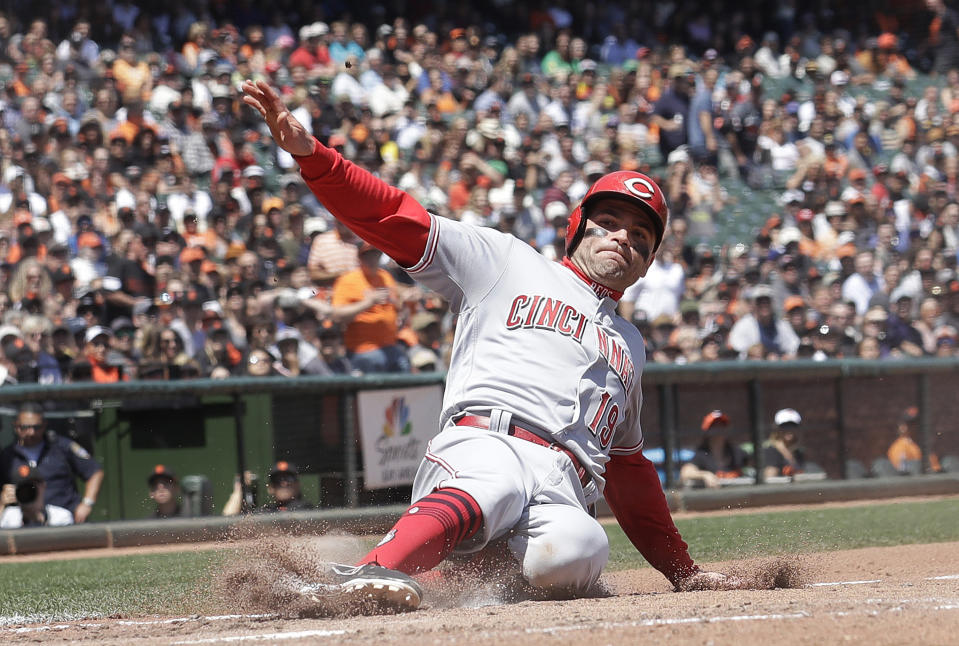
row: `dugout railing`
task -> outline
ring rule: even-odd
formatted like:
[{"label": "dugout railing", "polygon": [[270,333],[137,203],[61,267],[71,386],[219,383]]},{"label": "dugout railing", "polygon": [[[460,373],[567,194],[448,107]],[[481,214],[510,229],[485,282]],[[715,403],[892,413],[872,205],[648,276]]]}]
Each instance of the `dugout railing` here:
[{"label": "dugout railing", "polygon": [[[213,513],[218,514],[233,489],[236,476],[248,471],[259,475],[245,493],[265,496],[265,476],[274,460],[285,459],[299,464],[306,498],[328,508],[352,508],[403,502],[409,489],[366,490],[357,431],[356,397],[360,391],[443,384],[443,373],[352,377],[234,378],[224,380],[138,381],[120,384],[75,383],[56,386],[18,385],[0,387],[0,445],[13,441],[12,421],[17,405],[24,401],[44,401],[51,427],[87,446],[104,466],[106,478],[92,521],[145,518],[151,509],[145,480],[155,464],[171,465],[181,477],[193,476],[208,481]],[[959,359],[922,359],[891,361],[718,362],[680,366],[648,364],[642,382],[644,401],[642,421],[648,450],[664,456],[659,466],[665,488],[676,488],[681,449],[692,450],[702,439],[701,420],[708,411],[719,408],[730,416],[732,440],[747,447],[761,447],[773,425],[775,410],[789,406],[802,414],[801,441],[807,453],[833,479],[869,475],[870,466],[895,438],[898,421],[905,408],[918,406],[920,417],[917,441],[923,450],[923,471],[930,471],[930,456],[959,456]],[[762,483],[762,450],[753,450],[754,481]]]}]

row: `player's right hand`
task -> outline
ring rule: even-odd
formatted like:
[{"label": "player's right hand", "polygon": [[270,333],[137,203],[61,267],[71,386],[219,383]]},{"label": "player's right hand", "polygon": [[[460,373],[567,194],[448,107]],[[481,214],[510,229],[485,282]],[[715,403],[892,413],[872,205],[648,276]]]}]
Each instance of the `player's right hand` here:
[{"label": "player's right hand", "polygon": [[248,80],[241,83],[241,88],[245,95],[243,101],[258,111],[266,122],[274,139],[278,145],[292,155],[299,156],[311,155],[313,148],[313,138],[303,125],[294,117],[274,89],[263,81],[252,81]]}]

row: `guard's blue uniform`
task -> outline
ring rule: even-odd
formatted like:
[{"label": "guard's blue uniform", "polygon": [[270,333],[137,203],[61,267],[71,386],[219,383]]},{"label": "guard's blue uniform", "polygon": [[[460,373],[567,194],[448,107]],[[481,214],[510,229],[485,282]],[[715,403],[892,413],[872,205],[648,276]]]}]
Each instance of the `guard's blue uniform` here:
[{"label": "guard's blue uniform", "polygon": [[56,505],[73,511],[81,501],[81,495],[76,488],[76,477],[86,481],[103,467],[79,444],[49,430],[45,435],[43,448],[36,463],[30,460],[19,445],[14,444],[4,448],[0,455],[0,478],[3,484],[11,483],[16,484],[19,479],[17,473],[20,465],[27,465],[37,469],[44,478],[47,483],[45,497],[46,503]]}]

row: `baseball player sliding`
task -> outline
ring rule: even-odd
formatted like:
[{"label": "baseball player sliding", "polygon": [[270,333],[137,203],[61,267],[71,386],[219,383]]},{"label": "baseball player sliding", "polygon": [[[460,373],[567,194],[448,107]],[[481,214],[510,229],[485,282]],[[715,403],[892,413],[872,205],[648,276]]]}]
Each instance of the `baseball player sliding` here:
[{"label": "baseball player sliding", "polygon": [[381,542],[355,566],[330,565],[336,583],[303,587],[304,595],[335,593],[366,600],[373,609],[416,609],[423,592],[411,575],[431,570],[452,553],[474,553],[501,538],[529,584],[553,595],[582,593],[596,583],[608,559],[609,545],[604,529],[586,510],[603,495],[628,537],[647,560],[678,588],[738,586],[737,580],[697,568],[672,520],[655,468],[642,454],[640,377],[645,359],[643,339],[636,328],[615,313],[617,301],[627,287],[645,274],[663,238],[669,212],[660,188],[648,176],[624,170],[599,178],[570,216],[564,261],[552,262],[513,236],[432,215],[409,195],[383,182],[312,138],[267,83],[246,81],[244,101],[262,114],[277,144],[294,156],[310,189],[332,213],[365,240],[386,253],[415,278],[446,297],[458,319],[439,432],[430,443],[413,484],[413,503]]}]

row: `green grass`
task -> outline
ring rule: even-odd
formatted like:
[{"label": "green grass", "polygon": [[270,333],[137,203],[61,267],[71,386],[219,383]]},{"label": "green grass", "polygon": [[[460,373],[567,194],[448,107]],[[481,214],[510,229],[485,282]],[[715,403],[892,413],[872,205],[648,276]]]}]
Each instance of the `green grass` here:
[{"label": "green grass", "polygon": [[56,619],[60,620],[96,616],[184,613],[188,615],[199,612],[211,603],[210,574],[229,555],[229,550],[82,559],[43,562],[11,563],[0,565],[0,627],[14,616],[33,620]]},{"label": "green grass", "polygon": [[[206,614],[230,610],[219,606],[211,587],[212,575],[232,554],[231,550],[212,551],[22,563],[0,561],[0,626],[11,623],[10,617],[19,617],[23,621],[61,620],[94,616],[160,614]],[[676,522],[695,559],[702,562],[721,561],[750,557],[813,552],[864,547],[959,540],[959,499],[762,513],[718,515],[682,519]],[[611,540],[611,571],[647,566],[616,525],[606,526]]]},{"label": "green grass", "polygon": [[[899,503],[748,514],[717,515],[676,520],[677,525],[695,560],[705,562],[731,560],[752,557],[851,549],[863,547],[951,541],[959,540],[959,499]],[[609,525],[607,530],[611,543],[610,569],[627,569],[642,567],[645,563],[617,525]]]}]

